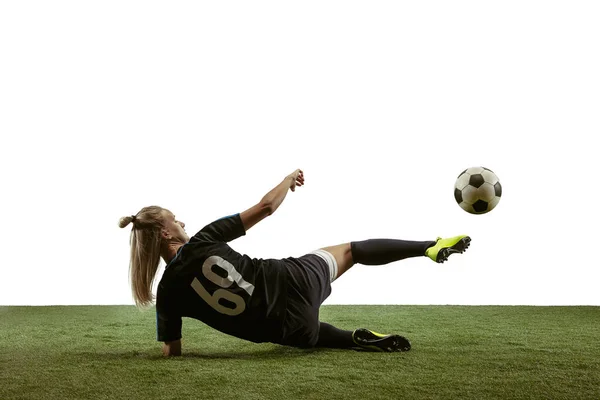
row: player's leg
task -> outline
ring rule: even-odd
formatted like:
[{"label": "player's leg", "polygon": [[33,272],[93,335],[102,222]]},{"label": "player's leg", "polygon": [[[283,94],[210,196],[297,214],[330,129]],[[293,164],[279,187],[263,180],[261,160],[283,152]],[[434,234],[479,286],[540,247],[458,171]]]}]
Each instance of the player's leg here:
[{"label": "player's leg", "polygon": [[316,347],[333,348],[350,348],[357,347],[353,340],[353,331],[343,330],[337,328],[330,324],[323,322],[319,322],[319,336]]},{"label": "player's leg", "polygon": [[[355,264],[352,254],[350,242],[338,245],[325,247],[321,249],[333,256],[333,260],[327,260],[329,265],[330,261],[334,261],[335,267],[333,268],[335,276],[332,277],[331,282],[338,278]],[[332,269],[330,265],[330,270]]]},{"label": "player's leg", "polygon": [[344,349],[355,348],[360,348],[366,350],[385,352],[406,351],[410,350],[411,346],[409,341],[402,336],[393,334],[389,335],[381,334],[362,328],[351,331],[339,329],[325,322],[320,322],[319,338],[315,347],[334,348]]},{"label": "player's leg", "polygon": [[446,239],[439,238],[435,241],[412,241],[393,239],[373,239],[351,242],[338,245],[325,247],[321,249],[332,255],[337,265],[337,273],[333,280],[338,278],[355,264],[372,265],[383,265],[404,259],[413,257],[426,256],[439,263],[446,261],[451,254],[464,252],[469,245],[471,238],[465,235],[461,235]]},{"label": "player's leg", "polygon": [[424,256],[427,249],[436,244],[433,241],[423,242],[388,239],[370,239],[368,240],[351,242],[333,246],[329,246],[322,249],[332,254],[337,263],[337,274],[336,278],[338,278],[355,264],[372,265],[384,265],[394,261],[398,261],[407,258],[419,256]]},{"label": "player's leg", "polygon": [[286,318],[284,331],[289,332],[281,343],[301,347],[356,348],[378,351],[406,351],[410,349],[410,342],[405,338],[399,335],[384,335],[363,328],[352,331],[342,330],[319,320],[319,307],[331,292],[331,283],[336,277],[338,268],[336,256],[344,272],[353,264],[351,255],[350,245],[333,246],[313,252],[317,257],[308,255],[297,258],[288,271],[291,278],[288,283],[288,291],[287,306],[290,318]]}]

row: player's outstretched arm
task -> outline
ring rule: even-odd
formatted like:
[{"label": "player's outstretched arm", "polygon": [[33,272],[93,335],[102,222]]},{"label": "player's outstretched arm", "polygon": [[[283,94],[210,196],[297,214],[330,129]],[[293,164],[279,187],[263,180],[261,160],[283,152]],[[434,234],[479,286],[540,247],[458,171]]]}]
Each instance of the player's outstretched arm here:
[{"label": "player's outstretched arm", "polygon": [[299,168],[292,173],[285,177],[283,181],[264,196],[259,203],[240,214],[242,222],[246,231],[259,222],[268,216],[274,213],[281,204],[285,198],[289,189],[295,191],[296,186],[304,186],[304,178],[303,173]]}]

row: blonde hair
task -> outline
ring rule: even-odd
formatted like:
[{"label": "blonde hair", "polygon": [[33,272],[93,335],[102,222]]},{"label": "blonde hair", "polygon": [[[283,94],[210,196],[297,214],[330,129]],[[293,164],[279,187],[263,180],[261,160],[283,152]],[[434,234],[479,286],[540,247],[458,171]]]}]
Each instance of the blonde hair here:
[{"label": "blonde hair", "polygon": [[137,307],[140,308],[150,307],[153,303],[154,297],[152,293],[152,285],[160,263],[161,251],[161,231],[164,221],[163,208],[158,206],[149,206],[141,209],[136,216],[132,216],[122,217],[119,222],[119,227],[124,228],[131,223],[133,223],[130,239],[131,250],[129,271],[130,275],[130,280],[133,297]]}]

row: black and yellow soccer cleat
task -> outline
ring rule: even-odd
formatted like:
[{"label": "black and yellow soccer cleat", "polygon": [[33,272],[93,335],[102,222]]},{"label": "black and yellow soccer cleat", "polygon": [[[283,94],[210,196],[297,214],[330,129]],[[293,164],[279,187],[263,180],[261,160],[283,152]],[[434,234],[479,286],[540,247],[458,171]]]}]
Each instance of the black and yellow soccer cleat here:
[{"label": "black and yellow soccer cleat", "polygon": [[438,237],[435,245],[426,250],[425,255],[427,256],[437,263],[442,263],[448,260],[449,255],[456,253],[462,253],[469,247],[471,239],[469,236],[461,235],[445,239]]},{"label": "black and yellow soccer cleat", "polygon": [[385,352],[397,352],[408,351],[411,349],[411,345],[408,339],[400,335],[392,334],[387,335],[374,332],[363,328],[359,328],[354,331],[352,335],[353,341],[362,348],[374,351]]}]

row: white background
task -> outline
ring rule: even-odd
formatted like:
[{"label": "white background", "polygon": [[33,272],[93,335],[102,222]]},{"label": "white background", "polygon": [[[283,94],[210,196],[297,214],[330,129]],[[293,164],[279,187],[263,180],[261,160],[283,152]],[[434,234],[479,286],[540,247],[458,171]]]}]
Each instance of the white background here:
[{"label": "white background", "polygon": [[[346,1],[239,1],[208,2],[102,1],[3,2],[0,9],[1,254],[0,305],[133,304],[128,282],[130,228],[118,229],[119,217],[137,213],[143,206],[160,205],[174,212],[191,235],[216,218],[246,210],[296,168],[304,170],[307,184],[288,196],[277,212],[230,245],[251,257],[274,258],[298,256],[319,247],[368,238],[430,239],[466,233],[474,239],[469,250],[440,266],[423,257],[381,266],[356,266],[336,282],[327,304],[473,304],[600,305],[598,226],[598,145],[593,144],[600,129],[600,6],[594,1],[424,1],[416,2]],[[505,191],[498,207],[487,215],[467,215],[453,200],[453,186],[458,173],[470,166],[485,166],[497,173]]]}]

